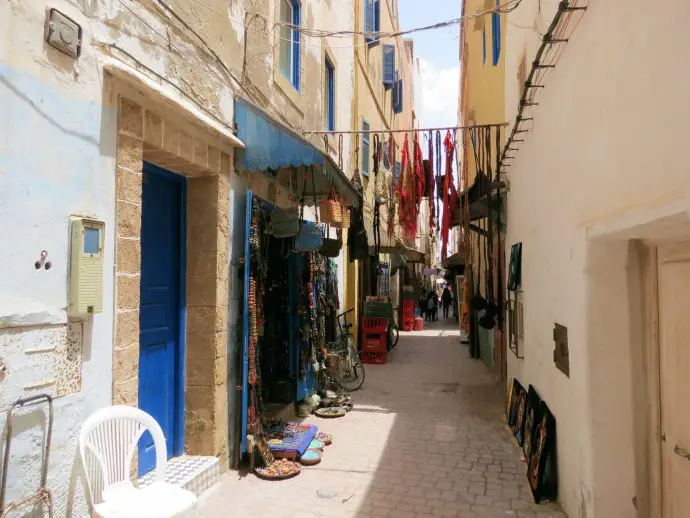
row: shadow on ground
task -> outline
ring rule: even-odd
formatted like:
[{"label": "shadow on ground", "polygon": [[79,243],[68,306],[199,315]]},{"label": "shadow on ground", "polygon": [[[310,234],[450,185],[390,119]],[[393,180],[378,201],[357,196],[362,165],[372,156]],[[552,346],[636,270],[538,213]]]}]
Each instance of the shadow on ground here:
[{"label": "shadow on ground", "polygon": [[432,323],[425,332],[402,334],[399,345],[389,356],[387,365],[368,365],[365,387],[355,394],[355,409],[344,418],[335,420],[308,418],[322,430],[334,433],[334,444],[326,448],[320,465],[305,468],[302,474],[294,479],[276,483],[261,481],[252,476],[240,481],[231,473],[216,491],[204,498],[197,516],[219,516],[219,509],[232,509],[237,516],[354,517],[358,518],[386,516],[423,518],[433,516],[490,518],[499,517],[534,518],[565,518],[557,504],[536,505],[532,503],[519,453],[503,421],[503,397],[501,389],[482,363],[469,358],[467,345],[461,344],[453,320]]}]

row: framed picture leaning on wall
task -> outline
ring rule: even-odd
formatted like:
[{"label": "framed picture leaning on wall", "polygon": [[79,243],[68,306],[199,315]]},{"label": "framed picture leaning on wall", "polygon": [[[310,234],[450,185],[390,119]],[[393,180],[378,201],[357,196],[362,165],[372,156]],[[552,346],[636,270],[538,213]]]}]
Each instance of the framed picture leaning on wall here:
[{"label": "framed picture leaning on wall", "polygon": [[522,247],[522,243],[518,242],[511,247],[508,282],[506,287],[510,291],[516,291],[521,283],[521,265]]}]

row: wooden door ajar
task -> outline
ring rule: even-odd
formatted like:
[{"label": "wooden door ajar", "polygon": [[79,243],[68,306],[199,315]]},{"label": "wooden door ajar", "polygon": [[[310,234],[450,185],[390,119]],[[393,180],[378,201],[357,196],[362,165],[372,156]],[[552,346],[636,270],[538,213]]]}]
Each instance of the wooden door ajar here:
[{"label": "wooden door ajar", "polygon": [[659,248],[658,277],[660,366],[662,493],[663,518],[684,518],[690,515],[690,395],[690,347],[688,343],[690,336],[690,243],[663,246]]}]

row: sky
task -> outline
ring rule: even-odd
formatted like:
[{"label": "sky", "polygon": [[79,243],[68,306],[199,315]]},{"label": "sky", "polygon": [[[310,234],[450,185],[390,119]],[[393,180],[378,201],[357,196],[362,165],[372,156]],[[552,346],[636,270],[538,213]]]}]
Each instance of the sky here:
[{"label": "sky", "polygon": [[[459,58],[459,31],[457,25],[446,28],[414,33],[410,36],[414,41],[415,58],[419,58],[419,64],[421,75],[421,84],[416,84],[416,112],[420,127],[434,127],[453,126],[457,124],[458,99],[460,65]],[[404,30],[435,23],[441,21],[460,17],[462,0],[398,0],[400,27]]]}]

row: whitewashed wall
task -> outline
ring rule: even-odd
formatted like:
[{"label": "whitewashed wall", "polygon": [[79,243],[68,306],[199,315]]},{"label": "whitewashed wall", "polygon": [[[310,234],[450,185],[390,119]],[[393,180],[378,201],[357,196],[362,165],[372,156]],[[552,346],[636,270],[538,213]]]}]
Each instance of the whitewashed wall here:
[{"label": "whitewashed wall", "polygon": [[[622,7],[616,2],[578,2],[590,6],[564,49],[555,69],[546,75],[546,87],[538,97],[539,106],[527,115],[535,119],[509,170],[507,257],[514,242],[523,243],[524,361],[509,353],[508,374],[519,378],[525,387],[532,383],[556,416],[560,499],[569,516],[593,518],[647,516],[634,508],[646,499],[644,458],[636,442],[640,415],[647,403],[634,396],[645,375],[633,363],[640,337],[634,285],[640,278],[626,241],[633,237],[655,237],[651,226],[645,234],[632,229],[665,219],[662,229],[688,223],[690,176],[682,151],[687,145],[687,122],[690,111],[690,70],[683,65],[690,38],[686,29],[690,16],[686,1],[673,0],[660,9],[643,0],[631,0]],[[513,122],[520,94],[516,78],[522,55],[531,64],[540,41],[558,4],[526,0],[508,18],[506,49],[506,120]],[[570,349],[570,378],[554,367],[552,330],[556,322],[567,326]]]}]

